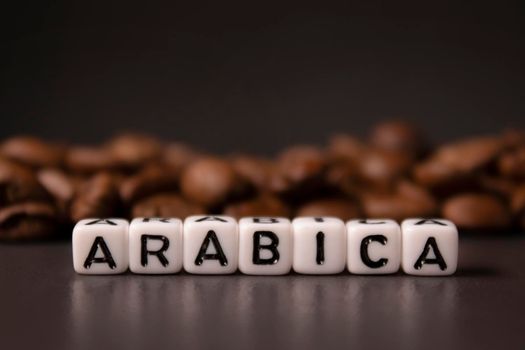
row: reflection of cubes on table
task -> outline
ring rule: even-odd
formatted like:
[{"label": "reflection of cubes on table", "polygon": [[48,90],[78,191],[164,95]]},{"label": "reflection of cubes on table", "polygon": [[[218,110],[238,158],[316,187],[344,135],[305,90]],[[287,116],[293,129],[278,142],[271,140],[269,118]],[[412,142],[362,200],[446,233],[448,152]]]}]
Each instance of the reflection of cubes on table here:
[{"label": "reflection of cubes on table", "polygon": [[401,230],[399,225],[394,220],[386,219],[365,219],[361,220],[352,220],[347,223],[348,240],[347,247],[347,265],[350,273],[357,274],[388,274],[395,273],[399,270],[401,259]]},{"label": "reflection of cubes on table", "polygon": [[117,274],[125,272],[128,268],[128,256],[129,252],[128,239],[128,232],[129,224],[127,220],[114,218],[102,219],[93,218],[91,219],[83,219],[76,224],[73,230],[72,242],[73,248],[73,258],[74,268],[77,273],[84,274]]},{"label": "reflection of cubes on table", "polygon": [[450,221],[442,219],[420,219],[408,219],[402,222],[402,266],[405,273],[413,275],[448,275],[452,274],[456,271],[458,258],[458,232],[456,226]]}]

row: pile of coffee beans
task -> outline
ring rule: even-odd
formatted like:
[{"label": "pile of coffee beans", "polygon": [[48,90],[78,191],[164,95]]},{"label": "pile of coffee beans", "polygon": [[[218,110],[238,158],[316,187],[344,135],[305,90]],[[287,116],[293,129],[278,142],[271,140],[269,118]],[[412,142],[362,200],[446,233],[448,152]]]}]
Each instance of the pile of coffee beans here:
[{"label": "pile of coffee beans", "polygon": [[94,217],[186,217],[193,214],[224,214],[238,218],[248,216],[335,216],[345,220],[356,218],[392,218],[399,221],[409,217],[443,217],[452,221],[463,231],[499,233],[525,228],[525,133],[513,130],[493,135],[467,138],[432,148],[421,132],[412,124],[401,121],[386,121],[375,126],[365,140],[346,134],[335,135],[324,146],[298,145],[287,148],[272,158],[243,154],[220,156],[197,150],[185,144],[164,142],[142,134],[121,134],[96,147],[49,143],[33,137],[11,137],[0,144],[0,238],[4,240],[32,239],[71,235],[72,225],[80,219]]}]

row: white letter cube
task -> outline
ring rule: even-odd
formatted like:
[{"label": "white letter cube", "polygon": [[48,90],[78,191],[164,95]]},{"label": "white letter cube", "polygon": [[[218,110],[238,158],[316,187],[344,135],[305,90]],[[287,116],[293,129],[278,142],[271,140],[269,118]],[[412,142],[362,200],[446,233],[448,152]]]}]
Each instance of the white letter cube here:
[{"label": "white letter cube", "polygon": [[424,275],[428,276],[441,275],[451,275],[456,271],[458,258],[458,232],[456,227],[451,221],[442,219],[430,219],[417,218],[404,220],[402,226],[403,255],[402,262],[402,266],[405,273],[412,275]]},{"label": "white letter cube", "polygon": [[182,269],[183,253],[182,224],[181,220],[176,218],[135,218],[131,223],[129,229],[129,263],[130,269],[133,273],[150,274],[164,274],[177,273]]},{"label": "white letter cube", "polygon": [[240,220],[239,225],[239,268],[244,274],[257,275],[281,275],[289,273],[292,267],[293,253],[293,241],[292,228],[290,220],[280,217],[245,217]]},{"label": "white letter cube", "polygon": [[238,236],[238,224],[234,218],[226,216],[199,215],[186,218],[184,225],[184,268],[186,272],[194,274],[230,274],[236,272],[238,265],[239,245]]},{"label": "white letter cube", "polygon": [[350,273],[357,274],[389,274],[396,273],[399,269],[401,261],[401,232],[400,227],[395,221],[388,219],[363,219],[359,220],[352,220],[347,223],[347,266]]},{"label": "white letter cube", "polygon": [[346,260],[346,228],[344,222],[339,219],[331,217],[299,217],[292,220],[293,230],[293,241],[294,247],[293,268],[295,272],[303,274],[336,274],[344,271]]},{"label": "white letter cube", "polygon": [[125,272],[128,267],[128,230],[129,224],[127,220],[114,218],[102,219],[94,218],[80,220],[74,227],[72,236],[73,262],[75,271],[80,274],[117,274]]}]

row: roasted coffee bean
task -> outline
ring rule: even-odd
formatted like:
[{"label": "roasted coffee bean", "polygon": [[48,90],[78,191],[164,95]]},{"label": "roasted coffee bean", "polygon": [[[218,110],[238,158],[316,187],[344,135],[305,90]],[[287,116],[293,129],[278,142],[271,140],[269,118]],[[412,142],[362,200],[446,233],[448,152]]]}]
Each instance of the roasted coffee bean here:
[{"label": "roasted coffee bean", "polygon": [[505,144],[500,138],[494,137],[478,137],[443,146],[437,151],[433,157],[435,161],[440,162],[451,167],[456,170],[462,172],[469,172],[480,168],[486,165],[497,157],[505,148]]},{"label": "roasted coffee bean", "polygon": [[340,134],[334,136],[330,139],[327,152],[330,158],[334,160],[343,160],[350,161],[354,163],[361,159],[363,153],[367,151],[368,147],[363,142],[352,136]]},{"label": "roasted coffee bean", "polygon": [[181,180],[180,184],[182,192],[186,198],[193,202],[203,206],[212,207],[225,201],[235,190],[238,185],[239,179],[232,166],[226,161],[218,158],[207,157],[197,160],[186,167],[181,176]]},{"label": "roasted coffee bean", "polygon": [[348,220],[357,218],[361,216],[361,212],[359,206],[353,201],[347,199],[331,198],[323,199],[316,200],[306,203],[299,208],[296,213],[296,216],[331,216],[339,218],[343,220]]},{"label": "roasted coffee bean", "polygon": [[113,161],[111,154],[106,150],[102,148],[88,147],[72,147],[67,151],[65,161],[67,169],[75,173],[90,174],[103,171],[111,171],[117,166]]},{"label": "roasted coffee bean", "polygon": [[56,209],[52,204],[44,202],[33,202],[29,201],[10,205],[0,209],[0,239],[7,240],[40,239],[58,235],[58,225],[57,220],[58,214]]},{"label": "roasted coffee bean", "polygon": [[492,175],[480,174],[477,180],[480,188],[485,192],[496,194],[507,198],[510,197],[517,187],[517,183],[511,179],[501,177]]},{"label": "roasted coffee bean", "polygon": [[162,191],[172,191],[178,189],[178,176],[171,169],[158,165],[151,165],[146,167],[138,173],[122,181],[120,185],[120,195],[124,202],[128,203],[132,203],[140,199]]},{"label": "roasted coffee bean", "polygon": [[434,216],[437,211],[437,204],[435,199],[424,189],[409,182],[403,181],[397,187],[393,193],[367,193],[362,196],[362,203],[364,211],[366,217],[375,218],[391,218],[398,221],[411,217],[427,217]]},{"label": "roasted coffee bean", "polygon": [[525,145],[506,153],[501,156],[498,161],[498,165],[499,171],[503,176],[516,179],[525,179]]},{"label": "roasted coffee bean", "polygon": [[115,178],[111,175],[107,173],[100,173],[95,175],[85,183],[81,187],[75,197],[71,205],[71,218],[74,222],[85,218],[98,217],[108,217],[115,216],[118,212],[120,203],[118,189]]},{"label": "roasted coffee bean", "polygon": [[173,193],[162,193],[147,197],[137,202],[132,209],[132,217],[174,217],[182,219],[191,215],[205,214],[206,212],[205,208],[191,203],[182,198],[180,195]]},{"label": "roasted coffee bean", "polygon": [[52,168],[45,168],[38,171],[37,176],[39,181],[48,192],[54,197],[56,205],[64,212],[67,208],[74,195],[75,191],[74,183],[65,173],[58,169]]},{"label": "roasted coffee bean", "polygon": [[496,196],[482,193],[466,193],[454,196],[449,199],[443,204],[442,213],[443,217],[452,221],[459,227],[465,229],[500,229],[509,227],[511,220],[510,212],[506,205]]},{"label": "roasted coffee bean", "polygon": [[322,151],[315,147],[311,146],[302,145],[292,147],[281,153],[278,158],[278,165],[280,173],[285,177],[285,179],[295,183],[303,182],[316,177],[320,176],[327,166],[327,161]]},{"label": "roasted coffee bean", "polygon": [[29,167],[7,160],[0,158],[0,207],[6,206],[15,203],[26,201],[49,201],[51,198],[49,194],[39,182],[35,174]]},{"label": "roasted coffee bean", "polygon": [[33,167],[57,167],[61,165],[64,155],[64,149],[57,145],[52,145],[34,137],[23,136],[19,137],[14,137],[7,140],[1,145],[1,153],[7,157]]},{"label": "roasted coffee bean", "polygon": [[522,186],[517,187],[512,195],[511,202],[511,209],[514,216],[518,225],[523,229],[525,229],[525,184],[520,185]]},{"label": "roasted coffee bean", "polygon": [[407,173],[412,163],[412,157],[405,153],[376,150],[370,150],[364,154],[359,164],[359,175],[363,181],[371,185],[385,188],[390,186],[406,173]]},{"label": "roasted coffee bean", "polygon": [[505,144],[500,138],[492,137],[479,137],[446,145],[440,148],[428,159],[423,162],[416,165],[413,171],[413,177],[420,184],[443,194],[447,195],[463,191],[473,190],[473,186],[475,183],[476,172],[490,163],[504,150]]},{"label": "roasted coffee bean", "polygon": [[237,218],[249,216],[275,216],[290,217],[291,212],[287,205],[275,196],[264,194],[252,199],[230,204],[224,208],[224,214]]},{"label": "roasted coffee bean", "polygon": [[164,148],[162,157],[162,161],[171,171],[180,172],[184,167],[200,158],[204,156],[201,152],[196,151],[189,146],[181,143],[170,143]]},{"label": "roasted coffee bean", "polygon": [[373,129],[370,136],[370,142],[374,147],[391,152],[416,155],[421,153],[425,147],[421,132],[411,123],[404,121],[397,121],[388,121],[377,124]]},{"label": "roasted coffee bean", "polygon": [[136,168],[150,161],[158,159],[161,154],[161,144],[155,139],[146,135],[134,134],[121,134],[112,139],[106,146],[107,149],[111,156],[112,160],[119,167],[130,169]]},{"label": "roasted coffee bean", "polygon": [[231,163],[238,175],[253,186],[260,189],[266,189],[268,188],[272,178],[276,171],[276,167],[274,163],[269,160],[252,156],[247,156],[242,155],[238,156],[234,156],[231,160]]}]

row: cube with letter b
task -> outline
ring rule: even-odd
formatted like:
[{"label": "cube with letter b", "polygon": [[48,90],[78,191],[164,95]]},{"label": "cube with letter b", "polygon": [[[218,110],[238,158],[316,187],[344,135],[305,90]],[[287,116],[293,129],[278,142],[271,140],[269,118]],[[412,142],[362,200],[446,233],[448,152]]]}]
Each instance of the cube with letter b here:
[{"label": "cube with letter b", "polygon": [[344,222],[338,218],[330,217],[299,217],[292,220],[293,230],[294,253],[293,264],[293,268],[295,272],[303,274],[336,274],[341,272],[345,269],[346,255],[346,230]]},{"label": "cube with letter b", "polygon": [[441,275],[451,275],[456,271],[458,258],[458,232],[456,227],[451,221],[442,219],[432,219],[417,218],[404,220],[402,224],[402,237],[403,247],[402,266],[405,273],[412,275],[424,275],[428,276]]},{"label": "cube with letter b", "polygon": [[293,243],[292,228],[290,220],[280,217],[245,217],[240,220],[239,225],[239,268],[242,273],[253,275],[281,275],[289,273],[292,267],[293,253]]},{"label": "cube with letter b", "polygon": [[150,274],[164,274],[177,273],[182,269],[183,253],[183,244],[182,223],[180,219],[174,218],[155,218],[135,218],[131,223],[129,229],[129,249],[130,269],[133,273]]},{"label": "cube with letter b", "polygon": [[73,258],[74,268],[77,273],[84,274],[117,274],[125,272],[128,268],[128,230],[129,224],[127,220],[114,218],[92,218],[90,219],[83,219],[76,224],[73,230],[72,240],[73,246]]}]

